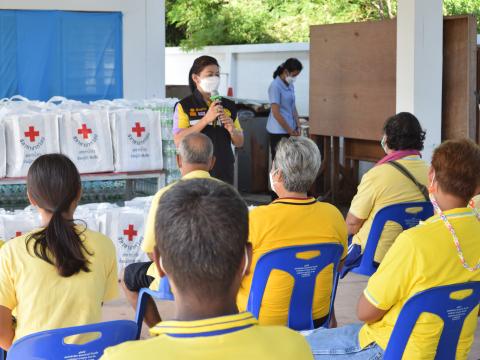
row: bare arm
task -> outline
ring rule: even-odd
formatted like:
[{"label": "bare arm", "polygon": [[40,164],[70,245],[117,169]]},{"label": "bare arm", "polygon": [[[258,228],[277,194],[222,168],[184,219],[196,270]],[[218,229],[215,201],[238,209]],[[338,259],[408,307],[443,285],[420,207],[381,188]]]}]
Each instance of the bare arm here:
[{"label": "bare arm", "polygon": [[234,128],[233,131],[229,131],[230,133],[233,145],[237,147],[242,147],[244,143],[244,136],[242,131]]},{"label": "bare arm", "polygon": [[277,103],[272,103],[271,106],[271,110],[274,117],[277,121],[288,134],[292,135],[296,135],[296,131],[290,127],[284,117],[281,115],[280,111],[280,107]]},{"label": "bare arm", "polygon": [[360,219],[356,217],[351,213],[349,212],[347,215],[346,219],[346,223],[348,232],[349,235],[353,235],[357,234],[360,229],[365,221],[365,219]]},{"label": "bare arm", "polygon": [[0,347],[8,351],[12,344],[15,333],[14,326],[13,328],[12,314],[11,310],[3,306],[0,306]]},{"label": "bare arm", "polygon": [[225,115],[220,115],[220,119],[222,123],[225,128],[230,134],[233,145],[237,147],[242,147],[244,143],[244,139],[243,132],[235,127],[233,119],[232,119],[224,114]]},{"label": "bare arm", "polygon": [[368,301],[363,293],[362,294],[359,299],[357,306],[357,316],[359,320],[368,323],[373,323],[379,320],[384,316],[387,311],[383,310],[377,308]]},{"label": "bare arm", "polygon": [[294,109],[294,118],[297,125],[297,128],[300,129],[300,124],[298,112],[295,104]]}]

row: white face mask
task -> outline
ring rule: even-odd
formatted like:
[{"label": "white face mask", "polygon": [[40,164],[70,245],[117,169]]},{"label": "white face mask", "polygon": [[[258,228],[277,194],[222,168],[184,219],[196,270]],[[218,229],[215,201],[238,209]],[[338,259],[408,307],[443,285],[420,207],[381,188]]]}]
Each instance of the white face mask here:
[{"label": "white face mask", "polygon": [[385,134],[382,138],[381,143],[382,148],[386,154],[388,153],[388,149],[386,145],[386,137]]},{"label": "white face mask", "polygon": [[286,76],[285,80],[289,85],[294,83],[296,81],[296,77],[293,77],[289,75],[287,76]]},{"label": "white face mask", "polygon": [[162,271],[162,272],[166,274],[165,270],[164,269],[161,256],[160,256],[159,260],[159,264],[160,268]]},{"label": "white face mask", "polygon": [[269,178],[270,186],[272,190],[272,191],[276,193],[276,191],[274,185],[275,184],[278,182],[274,181],[273,176],[278,170],[278,169],[275,170],[270,172],[269,174]]},{"label": "white face mask", "polygon": [[220,77],[218,76],[208,76],[210,77],[202,78],[200,80],[200,86],[203,91],[207,93],[212,93],[212,91],[214,91],[218,90],[219,85],[220,81]]},{"label": "white face mask", "polygon": [[245,263],[244,268],[242,272],[242,278],[244,277],[248,269],[249,263],[249,259],[247,249],[245,246]]}]

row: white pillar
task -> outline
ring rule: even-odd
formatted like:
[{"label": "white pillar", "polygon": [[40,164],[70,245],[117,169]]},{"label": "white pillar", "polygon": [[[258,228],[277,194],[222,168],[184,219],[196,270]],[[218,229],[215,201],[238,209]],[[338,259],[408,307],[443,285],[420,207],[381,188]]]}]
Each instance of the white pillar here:
[{"label": "white pillar", "polygon": [[[146,10],[145,14],[146,18],[145,30],[146,44],[146,58],[145,77],[146,81],[145,98],[158,97],[162,98],[165,97],[165,10],[165,1],[151,0],[146,0]],[[139,72],[143,69],[137,69]]]},{"label": "white pillar", "polygon": [[427,132],[427,136],[423,153],[425,161],[430,162],[433,150],[441,141],[442,95],[443,17],[442,10],[442,0],[399,0],[397,14],[397,63],[396,104],[397,112],[407,111],[416,115]]}]

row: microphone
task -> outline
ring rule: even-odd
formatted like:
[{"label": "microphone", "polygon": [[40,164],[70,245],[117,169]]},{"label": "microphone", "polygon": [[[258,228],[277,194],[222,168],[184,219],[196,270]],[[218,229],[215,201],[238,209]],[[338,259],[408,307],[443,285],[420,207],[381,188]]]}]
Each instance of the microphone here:
[{"label": "microphone", "polygon": [[[210,100],[213,102],[217,100],[219,100],[221,106],[221,101],[222,97],[219,94],[218,90],[212,90],[211,93]],[[221,121],[217,115],[217,124],[218,126],[222,126],[223,125]]]}]

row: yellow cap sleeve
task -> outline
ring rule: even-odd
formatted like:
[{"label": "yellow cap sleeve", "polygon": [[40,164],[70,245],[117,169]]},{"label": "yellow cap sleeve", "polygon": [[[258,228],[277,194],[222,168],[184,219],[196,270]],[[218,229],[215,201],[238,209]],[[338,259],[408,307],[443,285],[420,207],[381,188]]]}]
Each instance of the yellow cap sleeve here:
[{"label": "yellow cap sleeve", "polygon": [[190,128],[190,123],[188,115],[185,112],[181,104],[179,103],[178,103],[175,108],[174,117],[174,122],[173,129],[174,133],[178,133],[180,129]]},{"label": "yellow cap sleeve", "polygon": [[375,176],[372,176],[371,170],[363,176],[363,177],[358,187],[357,192],[353,199],[350,207],[349,212],[359,219],[367,219],[371,212],[374,207],[377,196],[378,187],[375,183]]},{"label": "yellow cap sleeve", "polygon": [[159,190],[155,195],[152,201],[147,218],[146,224],[145,225],[144,238],[142,243],[141,248],[145,253],[153,253],[155,245],[155,221],[160,199],[163,193],[164,193],[174,184],[171,184]]},{"label": "yellow cap sleeve", "polygon": [[236,130],[243,131],[243,129],[242,128],[239,120],[238,117],[237,117],[234,122],[234,126]]},{"label": "yellow cap sleeve", "polygon": [[12,261],[15,255],[10,251],[12,246],[3,246],[0,250],[0,305],[12,310],[16,307],[17,303],[15,288],[14,284],[16,275],[15,267]]}]

